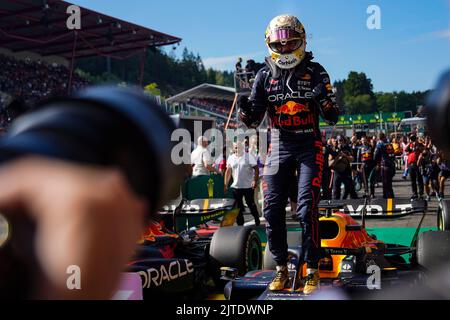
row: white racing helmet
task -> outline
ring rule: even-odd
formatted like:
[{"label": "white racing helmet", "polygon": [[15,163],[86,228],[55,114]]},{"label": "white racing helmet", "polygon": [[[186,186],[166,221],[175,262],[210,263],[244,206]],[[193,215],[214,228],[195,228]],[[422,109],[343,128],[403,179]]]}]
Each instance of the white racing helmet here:
[{"label": "white racing helmet", "polygon": [[271,58],[278,67],[282,69],[290,69],[295,67],[305,58],[306,40],[306,36],[304,26],[294,15],[284,14],[273,18],[266,30],[265,38]]}]

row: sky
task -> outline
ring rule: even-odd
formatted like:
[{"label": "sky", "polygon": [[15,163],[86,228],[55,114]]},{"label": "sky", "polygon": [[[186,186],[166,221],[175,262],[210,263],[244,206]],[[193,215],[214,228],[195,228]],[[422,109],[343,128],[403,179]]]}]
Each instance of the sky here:
[{"label": "sky", "polygon": [[[332,81],[345,79],[350,71],[365,72],[372,81],[375,91],[383,91],[387,92],[404,90],[408,92],[432,88],[442,72],[450,67],[450,0],[282,0],[167,0],[163,1],[147,0],[71,0],[72,3],[150,28],[182,38],[182,44],[174,51],[178,56],[185,47],[202,57],[205,66],[223,70],[233,70],[238,57],[262,62],[268,53],[264,40],[264,32],[270,20],[278,14],[288,13],[296,15],[304,25],[307,33],[307,50],[313,52],[316,61],[322,64],[329,73]],[[372,13],[366,13],[369,5],[377,5],[380,9],[381,29],[369,29],[366,24]],[[171,46],[166,51],[173,50]]]}]

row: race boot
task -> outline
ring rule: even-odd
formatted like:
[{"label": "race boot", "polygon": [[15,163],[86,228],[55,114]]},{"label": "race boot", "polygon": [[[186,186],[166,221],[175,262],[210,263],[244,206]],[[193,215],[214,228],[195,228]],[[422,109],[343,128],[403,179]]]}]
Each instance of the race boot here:
[{"label": "race boot", "polygon": [[272,291],[280,291],[287,287],[289,284],[289,275],[288,271],[287,266],[277,266],[277,271],[275,277],[272,281],[269,286],[269,290]]},{"label": "race boot", "polygon": [[310,295],[312,294],[319,289],[320,289],[320,278],[319,271],[316,269],[308,269],[308,275],[307,275],[305,284],[303,292],[306,295]]}]

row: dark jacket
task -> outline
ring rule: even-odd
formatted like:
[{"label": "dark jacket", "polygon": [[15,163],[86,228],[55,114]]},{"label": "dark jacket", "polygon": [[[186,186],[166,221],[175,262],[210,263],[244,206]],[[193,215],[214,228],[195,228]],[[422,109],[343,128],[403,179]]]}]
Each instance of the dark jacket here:
[{"label": "dark jacket", "polygon": [[374,154],[375,161],[385,167],[391,167],[395,168],[395,156],[392,144],[387,142],[381,141],[380,140],[377,144]]},{"label": "dark jacket", "polygon": [[320,115],[331,124],[335,124],[338,119],[339,112],[328,74],[320,64],[312,61],[313,57],[311,53],[308,53],[302,63],[294,69],[282,70],[275,65],[270,58],[266,58],[266,66],[257,73],[250,98],[247,113],[251,118],[253,126],[264,118],[266,111],[270,120],[271,127],[280,130],[280,140],[305,142],[321,140],[319,125],[319,119]]}]

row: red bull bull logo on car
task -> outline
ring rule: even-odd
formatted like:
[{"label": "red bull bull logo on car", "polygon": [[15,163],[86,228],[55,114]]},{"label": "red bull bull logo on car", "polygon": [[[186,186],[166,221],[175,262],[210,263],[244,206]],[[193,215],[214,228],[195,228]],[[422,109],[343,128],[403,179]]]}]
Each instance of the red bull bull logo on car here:
[{"label": "red bull bull logo on car", "polygon": [[285,114],[293,116],[299,113],[306,112],[310,112],[309,107],[306,105],[302,104],[292,101],[288,101],[287,103],[279,107],[275,107],[276,109],[276,114]]}]

